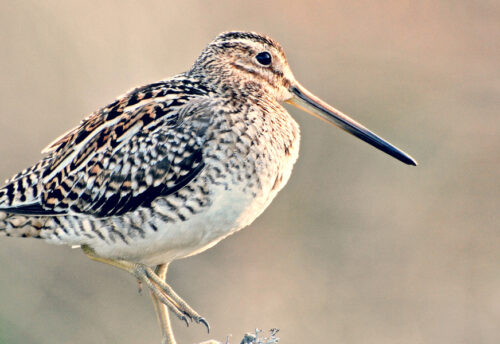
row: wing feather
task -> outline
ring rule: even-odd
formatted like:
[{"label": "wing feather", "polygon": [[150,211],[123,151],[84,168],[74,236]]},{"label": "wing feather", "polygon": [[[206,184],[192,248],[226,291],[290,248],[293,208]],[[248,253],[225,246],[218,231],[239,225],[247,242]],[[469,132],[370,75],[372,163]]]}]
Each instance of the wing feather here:
[{"label": "wing feather", "polygon": [[[45,215],[49,216],[70,213],[84,213],[103,217],[123,214],[139,207],[148,205],[157,198],[174,193],[194,179],[204,167],[203,154],[204,134],[211,121],[210,100],[200,88],[184,82],[176,85],[154,84],[134,90],[108,106],[91,115],[76,128],[59,138],[46,148],[49,153],[46,163],[18,175],[0,191],[0,210],[5,212],[32,215]],[[27,184],[24,179],[34,180],[29,187],[37,189],[36,196],[23,202],[18,186]]]}]

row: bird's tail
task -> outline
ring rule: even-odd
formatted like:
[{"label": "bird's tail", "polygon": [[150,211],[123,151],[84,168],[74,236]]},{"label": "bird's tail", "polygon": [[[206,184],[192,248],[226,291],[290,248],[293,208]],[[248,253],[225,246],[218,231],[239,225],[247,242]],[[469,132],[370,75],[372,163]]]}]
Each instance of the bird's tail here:
[{"label": "bird's tail", "polygon": [[40,216],[26,215],[12,212],[8,212],[14,208],[21,207],[39,202],[41,184],[39,183],[41,171],[50,163],[50,157],[45,157],[38,163],[18,173],[6,181],[4,186],[0,188],[0,236],[25,237],[40,237],[40,231],[46,219]]},{"label": "bird's tail", "polygon": [[17,237],[29,237],[40,238],[40,234],[43,224],[40,217],[25,216],[16,214],[11,214],[0,211],[0,236]]}]

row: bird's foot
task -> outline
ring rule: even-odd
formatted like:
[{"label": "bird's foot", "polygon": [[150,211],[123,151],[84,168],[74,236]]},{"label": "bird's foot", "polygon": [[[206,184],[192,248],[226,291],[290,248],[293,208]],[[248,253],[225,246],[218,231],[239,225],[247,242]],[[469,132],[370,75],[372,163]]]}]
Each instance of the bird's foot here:
[{"label": "bird's foot", "polygon": [[165,282],[148,266],[141,264],[134,264],[134,268],[132,274],[141,282],[145,284],[158,299],[164,304],[181,320],[185,322],[188,327],[190,322],[194,321],[196,323],[205,325],[209,333],[210,327],[206,319],[201,316],[181,298],[177,295],[171,287]]},{"label": "bird's foot", "polygon": [[189,306],[183,299],[179,297],[167,283],[163,280],[149,267],[143,264],[134,263],[126,261],[104,258],[97,255],[93,249],[86,245],[82,245],[83,252],[92,260],[111,265],[128,272],[135,276],[141,285],[143,283],[149,288],[151,292],[159,301],[167,306],[175,315],[189,326],[189,321],[193,321],[196,323],[205,325],[209,333],[210,327],[207,321]]}]

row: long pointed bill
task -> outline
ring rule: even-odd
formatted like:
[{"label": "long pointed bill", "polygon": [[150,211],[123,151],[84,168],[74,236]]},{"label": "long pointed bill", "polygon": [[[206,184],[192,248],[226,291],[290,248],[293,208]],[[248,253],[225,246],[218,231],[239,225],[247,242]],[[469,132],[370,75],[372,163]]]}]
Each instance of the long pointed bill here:
[{"label": "long pointed bill", "polygon": [[375,134],[362,125],[320,99],[307,90],[301,85],[297,83],[289,89],[295,96],[289,100],[287,102],[311,114],[316,117],[321,119],[342,129],[366,142],[382,151],[407,164],[416,166],[417,162],[412,157]]}]

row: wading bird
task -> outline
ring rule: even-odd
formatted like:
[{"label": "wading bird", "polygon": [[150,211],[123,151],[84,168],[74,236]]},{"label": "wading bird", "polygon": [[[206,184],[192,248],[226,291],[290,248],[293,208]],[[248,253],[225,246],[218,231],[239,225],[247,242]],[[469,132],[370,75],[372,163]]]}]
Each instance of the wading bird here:
[{"label": "wading bird", "polygon": [[176,343],[170,325],[168,310],[186,322],[209,324],[171,289],[165,281],[168,264],[174,260],[197,254],[213,246],[229,235],[252,223],[264,210],[288,181],[294,164],[298,158],[300,134],[298,125],[281,104],[285,101],[344,130],[409,165],[417,165],[411,157],[312,94],[295,79],[281,46],[269,37],[251,32],[227,32],[219,35],[203,51],[189,71],[167,79],[134,89],[86,118],[75,128],[58,138],[42,151],[46,155],[36,164],[12,177],[0,191],[0,233],[7,236],[40,238],[51,243],[77,245],[92,259],[126,270],[149,288],[162,331],[163,343]]}]

